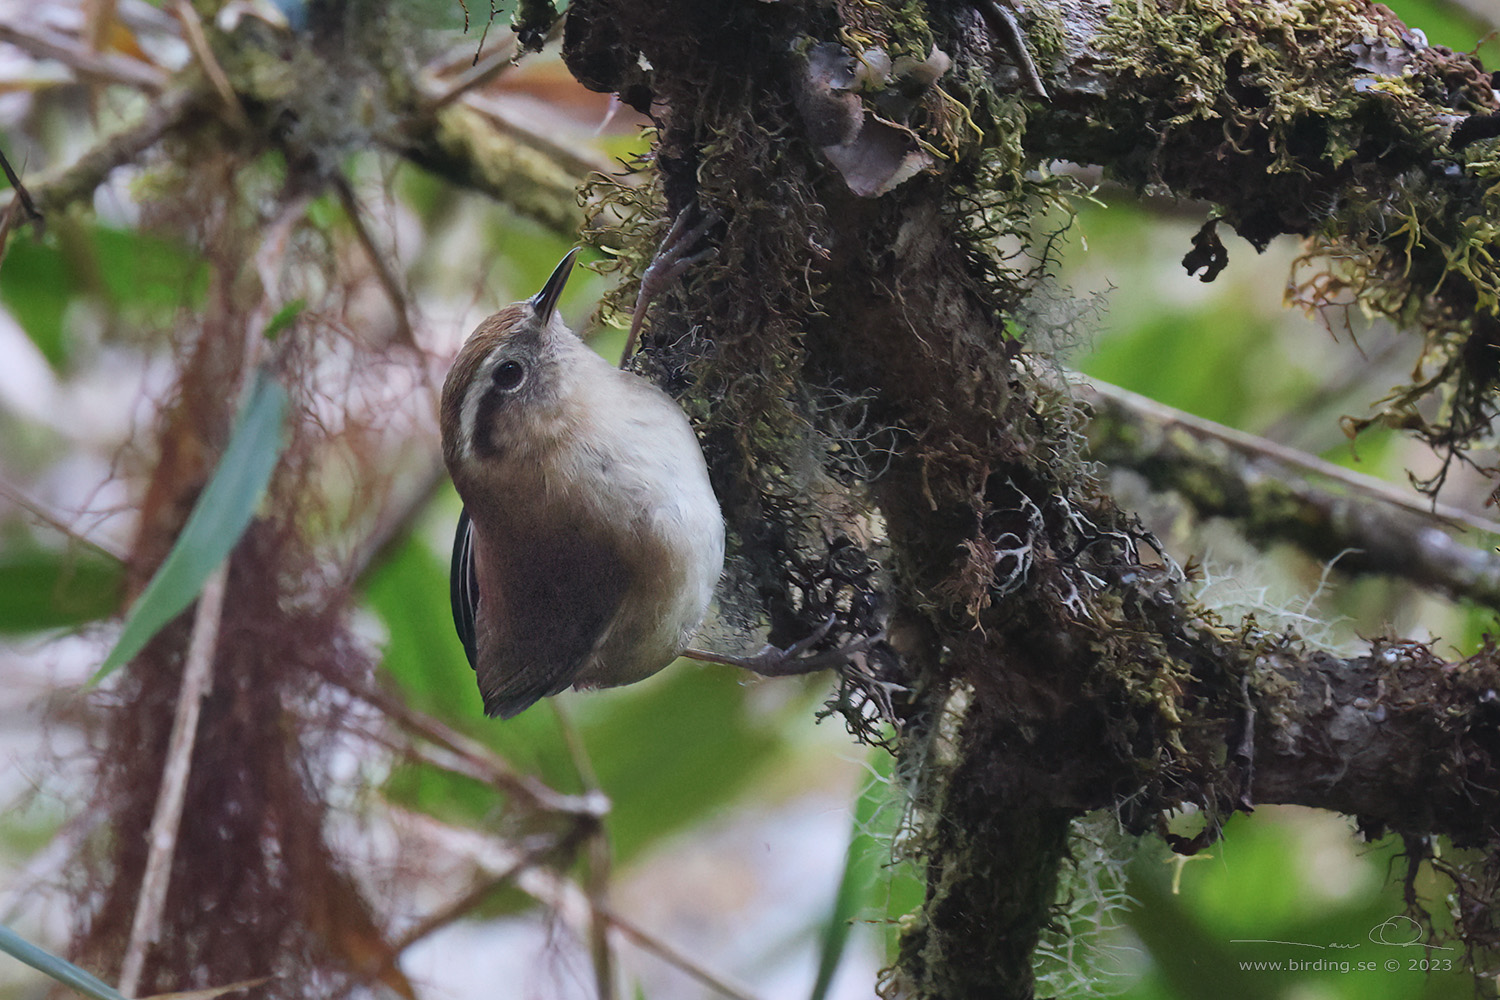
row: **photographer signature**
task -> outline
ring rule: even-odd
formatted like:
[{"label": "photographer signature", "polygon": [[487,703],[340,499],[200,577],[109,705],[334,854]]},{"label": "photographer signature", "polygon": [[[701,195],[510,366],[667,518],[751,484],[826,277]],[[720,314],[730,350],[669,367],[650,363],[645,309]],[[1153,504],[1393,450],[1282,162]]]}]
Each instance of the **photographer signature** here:
[{"label": "photographer signature", "polygon": [[[1436,951],[1456,950],[1451,947],[1427,943],[1425,931],[1417,921],[1404,915],[1395,915],[1373,926],[1367,934],[1370,943],[1392,947],[1420,947]],[[1274,939],[1231,939],[1230,943],[1276,944],[1325,950],[1348,950],[1362,947],[1361,943],[1345,943],[1333,942],[1325,944]]]}]

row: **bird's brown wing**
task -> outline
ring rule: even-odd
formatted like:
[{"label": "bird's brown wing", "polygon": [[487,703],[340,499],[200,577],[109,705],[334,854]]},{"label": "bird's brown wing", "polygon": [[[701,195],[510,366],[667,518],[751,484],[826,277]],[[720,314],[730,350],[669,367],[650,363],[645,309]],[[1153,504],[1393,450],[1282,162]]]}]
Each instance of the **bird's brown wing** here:
[{"label": "bird's brown wing", "polygon": [[475,632],[478,682],[487,714],[509,719],[542,698],[561,692],[574,681],[616,613],[630,585],[630,572],[608,539],[585,533],[564,518],[556,529],[538,530],[535,524],[511,529],[502,519],[493,535],[474,534],[475,577],[481,586]]}]

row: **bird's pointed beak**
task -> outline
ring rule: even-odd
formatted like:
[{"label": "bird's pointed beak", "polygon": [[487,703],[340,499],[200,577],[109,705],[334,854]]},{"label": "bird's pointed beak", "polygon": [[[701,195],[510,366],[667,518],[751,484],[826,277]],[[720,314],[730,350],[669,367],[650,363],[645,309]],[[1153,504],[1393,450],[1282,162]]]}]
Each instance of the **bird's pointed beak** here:
[{"label": "bird's pointed beak", "polygon": [[579,250],[576,246],[564,256],[540,291],[529,300],[536,314],[543,324],[549,322],[568,279]]}]

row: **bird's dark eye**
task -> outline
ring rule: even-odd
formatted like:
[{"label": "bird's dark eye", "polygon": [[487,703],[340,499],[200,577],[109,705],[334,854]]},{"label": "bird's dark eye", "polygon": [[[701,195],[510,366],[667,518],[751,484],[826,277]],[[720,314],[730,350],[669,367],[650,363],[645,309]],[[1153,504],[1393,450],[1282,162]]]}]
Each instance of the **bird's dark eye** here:
[{"label": "bird's dark eye", "polygon": [[513,360],[506,360],[498,365],[493,372],[492,380],[493,384],[498,390],[507,392],[516,389],[525,378],[525,368],[520,362]]}]

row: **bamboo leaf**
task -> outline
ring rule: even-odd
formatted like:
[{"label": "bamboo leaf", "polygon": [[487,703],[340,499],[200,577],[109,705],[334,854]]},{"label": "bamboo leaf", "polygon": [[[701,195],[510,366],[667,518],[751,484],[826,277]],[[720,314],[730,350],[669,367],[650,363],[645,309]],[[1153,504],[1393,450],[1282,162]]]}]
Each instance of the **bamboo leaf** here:
[{"label": "bamboo leaf", "polygon": [[125,1000],[124,996],[113,987],[72,963],[29,942],[4,925],[0,925],[0,950],[43,973],[58,982],[86,996],[101,1000]]},{"label": "bamboo leaf", "polygon": [[91,681],[94,685],[137,654],[164,626],[195,601],[207,577],[229,554],[246,529],[266,489],[283,447],[288,398],[285,389],[263,370],[259,373],[216,469],[168,555],[128,614],[119,640]]}]

